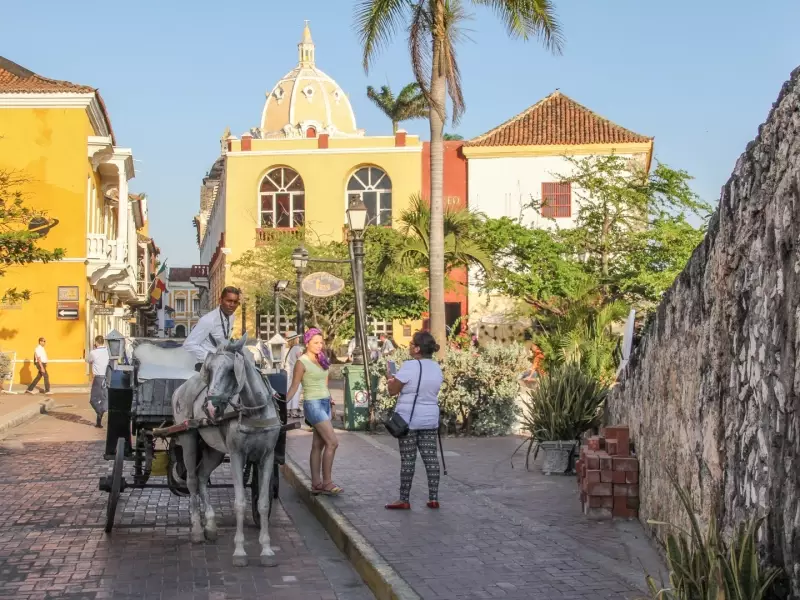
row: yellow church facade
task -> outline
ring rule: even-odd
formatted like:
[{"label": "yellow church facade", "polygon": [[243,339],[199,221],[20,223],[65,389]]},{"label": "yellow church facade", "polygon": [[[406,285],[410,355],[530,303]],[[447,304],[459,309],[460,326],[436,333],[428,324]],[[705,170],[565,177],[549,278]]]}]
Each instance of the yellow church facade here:
[{"label": "yellow church facade", "polygon": [[[422,144],[418,137],[399,131],[395,136],[368,136],[359,129],[348,97],[335,81],[316,66],[316,50],[307,24],[298,48],[298,64],[267,92],[260,125],[239,136],[224,134],[220,156],[204,180],[201,189],[200,212],[195,219],[202,264],[208,265],[210,296],[212,304],[224,286],[237,284],[230,265],[247,251],[278,235],[295,235],[302,226],[323,240],[342,241],[349,196],[357,193],[367,206],[371,225],[397,223],[400,213],[408,207],[412,194],[419,193],[422,185]],[[255,332],[252,310],[247,314],[248,330]]]}]

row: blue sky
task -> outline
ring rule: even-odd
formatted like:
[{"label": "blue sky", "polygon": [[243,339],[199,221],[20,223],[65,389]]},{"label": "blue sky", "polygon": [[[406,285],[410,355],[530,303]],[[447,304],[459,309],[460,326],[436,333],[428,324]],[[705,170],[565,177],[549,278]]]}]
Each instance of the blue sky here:
[{"label": "blue sky", "polygon": [[[207,1],[69,2],[29,0],[4,5],[0,22],[0,54],[42,75],[99,87],[109,110],[119,145],[133,148],[137,172],[132,191],[149,193],[151,232],[171,266],[188,265],[199,260],[191,219],[197,211],[201,179],[218,154],[220,135],[227,125],[237,135],[258,124],[267,90],[294,65],[304,19],[309,19],[317,49],[317,63],[349,93],[360,126],[370,134],[388,134],[391,125],[364,96],[365,86],[391,83],[396,90],[411,79],[404,36],[381,54],[369,77],[362,70],[359,42],[352,25],[353,0],[307,0],[300,2]],[[740,0],[673,0],[665,3],[640,0],[556,0],[566,39],[564,55],[553,57],[538,44],[508,40],[499,22],[487,10],[474,10],[470,38],[459,50],[468,110],[456,131],[466,137],[477,136],[528,107],[557,88],[602,115],[638,133],[655,136],[656,157],[671,166],[685,169],[695,176],[694,190],[714,204],[737,158],[757,132],[790,71],[800,63],[799,1],[771,0],[758,5]],[[427,138],[425,121],[407,122],[407,130]]]}]

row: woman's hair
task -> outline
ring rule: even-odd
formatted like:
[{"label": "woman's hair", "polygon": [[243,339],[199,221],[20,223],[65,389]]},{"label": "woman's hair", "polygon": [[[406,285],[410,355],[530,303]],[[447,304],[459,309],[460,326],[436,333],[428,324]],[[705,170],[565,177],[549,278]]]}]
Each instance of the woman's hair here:
[{"label": "woman's hair", "polygon": [[420,353],[424,356],[431,356],[439,351],[440,348],[432,334],[426,331],[422,331],[415,333],[412,339],[412,344],[420,348]]},{"label": "woman's hair", "polygon": [[[324,339],[322,332],[316,328],[311,328],[306,331],[304,335],[304,342],[307,349],[308,345],[312,338],[318,335]],[[326,353],[324,349],[316,355],[318,363],[323,369],[328,370],[330,366],[330,363]]]}]

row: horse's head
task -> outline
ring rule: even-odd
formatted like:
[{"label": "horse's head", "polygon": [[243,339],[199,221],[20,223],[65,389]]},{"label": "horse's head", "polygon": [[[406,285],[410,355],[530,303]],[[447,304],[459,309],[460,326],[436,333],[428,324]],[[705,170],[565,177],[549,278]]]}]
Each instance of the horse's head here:
[{"label": "horse's head", "polygon": [[229,343],[223,346],[218,346],[216,352],[208,354],[204,363],[203,369],[208,389],[208,400],[216,405],[216,411],[224,410],[224,406],[235,396],[241,392],[245,384],[245,358],[243,354],[243,349],[247,338],[246,333],[239,341]]}]

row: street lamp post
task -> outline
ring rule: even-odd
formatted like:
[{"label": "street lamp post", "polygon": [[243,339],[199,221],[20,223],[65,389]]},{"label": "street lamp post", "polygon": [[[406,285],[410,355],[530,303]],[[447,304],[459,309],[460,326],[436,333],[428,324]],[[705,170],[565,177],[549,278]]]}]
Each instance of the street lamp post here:
[{"label": "street lamp post", "polygon": [[366,207],[358,194],[351,194],[349,198],[349,205],[347,211],[349,230],[348,240],[350,244],[351,268],[355,290],[356,318],[356,346],[354,350],[353,364],[360,365],[369,365],[369,351],[367,339],[365,296],[364,285],[364,232],[368,215]]},{"label": "street lamp post", "polygon": [[287,289],[289,282],[288,280],[280,280],[275,282],[273,291],[274,291],[274,335],[280,334],[280,299],[279,294],[283,292]]},{"label": "street lamp post", "polygon": [[304,331],[304,314],[305,310],[302,286],[303,277],[309,260],[309,255],[307,250],[302,245],[293,251],[292,258],[292,262],[296,272],[297,280],[297,306],[296,325],[298,334],[303,335]]}]

